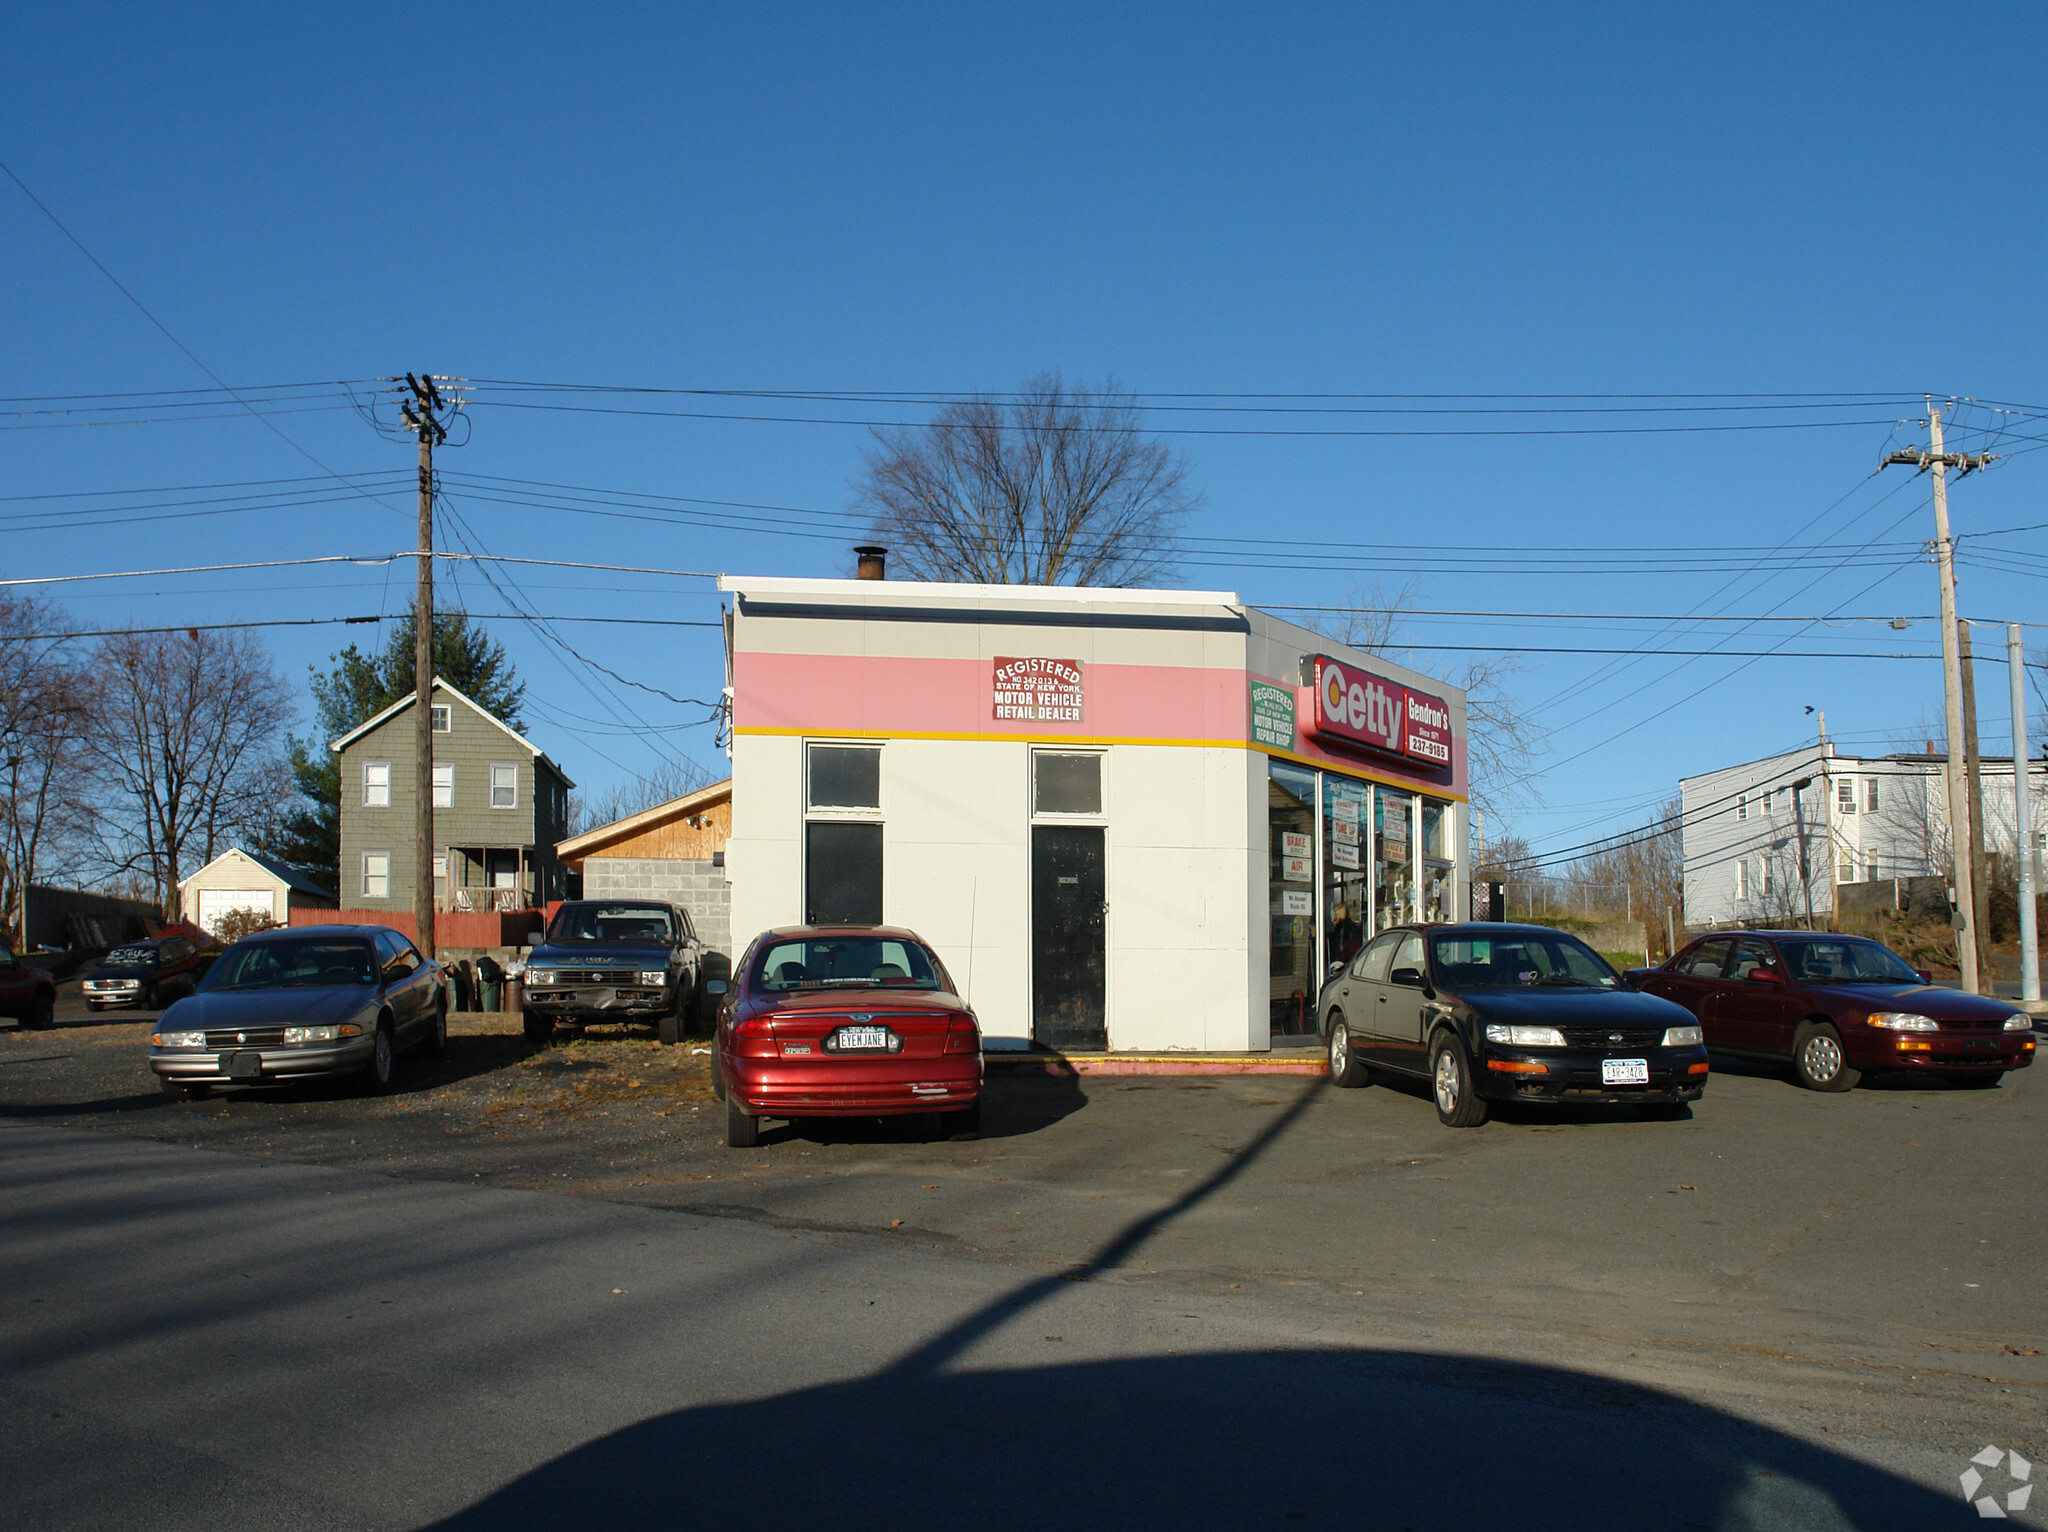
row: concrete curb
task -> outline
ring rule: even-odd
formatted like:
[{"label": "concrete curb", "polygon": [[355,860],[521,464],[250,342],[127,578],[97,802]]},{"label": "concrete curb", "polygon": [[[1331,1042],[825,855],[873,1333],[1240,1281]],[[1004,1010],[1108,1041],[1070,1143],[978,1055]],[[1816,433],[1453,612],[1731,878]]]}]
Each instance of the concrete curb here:
[{"label": "concrete curb", "polygon": [[1188,1054],[1122,1054],[1098,1053],[1061,1055],[991,1052],[983,1054],[985,1074],[1020,1076],[1129,1076],[1264,1075],[1327,1076],[1327,1061],[1315,1052],[1300,1056]]}]

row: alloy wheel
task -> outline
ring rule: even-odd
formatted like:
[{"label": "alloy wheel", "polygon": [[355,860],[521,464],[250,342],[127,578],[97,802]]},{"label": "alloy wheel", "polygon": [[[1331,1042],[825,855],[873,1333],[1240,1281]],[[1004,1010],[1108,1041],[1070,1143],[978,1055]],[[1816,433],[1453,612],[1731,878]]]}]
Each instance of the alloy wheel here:
[{"label": "alloy wheel", "polygon": [[1329,1050],[1330,1054],[1330,1072],[1333,1077],[1342,1077],[1349,1065],[1348,1027],[1340,1023],[1331,1029]]},{"label": "alloy wheel", "polygon": [[1459,1105],[1461,1090],[1458,1061],[1453,1050],[1447,1047],[1439,1050],[1434,1075],[1434,1090],[1437,1103],[1441,1111],[1446,1114],[1454,1112]]}]

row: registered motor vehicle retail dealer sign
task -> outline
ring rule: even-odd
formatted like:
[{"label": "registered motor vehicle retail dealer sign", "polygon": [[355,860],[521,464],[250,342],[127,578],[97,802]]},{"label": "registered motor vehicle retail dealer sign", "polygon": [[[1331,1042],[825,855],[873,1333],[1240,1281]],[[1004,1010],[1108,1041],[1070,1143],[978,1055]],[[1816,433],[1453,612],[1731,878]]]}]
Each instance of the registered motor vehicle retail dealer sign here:
[{"label": "registered motor vehicle retail dealer sign", "polygon": [[1039,657],[996,657],[993,662],[992,717],[998,721],[1057,722],[1078,723],[1084,721],[1084,675],[1081,661]]}]

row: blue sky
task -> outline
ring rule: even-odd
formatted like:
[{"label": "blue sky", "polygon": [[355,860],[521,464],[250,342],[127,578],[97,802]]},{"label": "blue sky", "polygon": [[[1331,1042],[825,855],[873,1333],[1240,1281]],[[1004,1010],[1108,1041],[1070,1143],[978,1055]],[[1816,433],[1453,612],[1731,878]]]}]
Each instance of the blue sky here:
[{"label": "blue sky", "polygon": [[[11,14],[0,59],[0,156],[187,347],[236,386],[369,378],[409,368],[494,379],[731,389],[1002,390],[1045,368],[1161,394],[1920,394],[2048,405],[2041,308],[2044,15],[2034,7],[1472,7],[1027,7],[466,9],[51,7]],[[1904,405],[1808,415],[1869,422],[1833,429],[1544,436],[1176,436],[1208,498],[1186,582],[1274,606],[1342,603],[1356,579],[1401,583],[1393,548],[1518,548],[1502,572],[1425,575],[1415,606],[1499,612],[1929,615],[1933,573],[1889,546],[1931,535],[1924,480],[1869,476],[1883,450],[1921,438]],[[1552,731],[1541,803],[1512,817],[1541,846],[1640,821],[1686,774],[1800,743],[1816,705],[1850,747],[1881,748],[1939,715],[1939,667],[1923,660],[1647,660],[1608,674],[1603,656],[1525,654],[1510,689]],[[442,454],[452,472],[843,513],[866,434],[855,427],[508,410],[482,389],[467,446]],[[14,397],[205,387],[207,382],[9,183],[0,182],[1,392]],[[14,576],[397,550],[410,545],[410,499],[89,525],[91,501],[17,501],[2,564]],[[315,476],[309,461],[253,419],[76,427],[20,415],[0,439],[9,496]],[[452,504],[492,552],[671,568],[839,574],[853,538],[829,518],[779,513],[779,532],[503,505],[455,489]],[[602,677],[521,623],[496,625],[532,687],[531,732],[591,788],[673,751],[718,764],[696,711]],[[67,587],[58,600],[91,626],[393,612],[409,597],[409,568],[253,572]],[[564,640],[619,675],[689,697],[719,684],[713,630],[561,623]],[[521,568],[522,597],[550,615],[713,617],[707,582]],[[2048,458],[2016,450],[2047,430],[1968,405],[1962,446],[2003,423],[2010,460],[1951,495],[1959,534],[2048,521]],[[1418,645],[1704,647],[1702,635],[1614,623],[1416,617],[1405,632]],[[274,415],[275,425],[331,469],[404,473],[410,450],[333,407]],[[2033,614],[2040,575],[1965,563],[1965,613],[2001,621]],[[1812,629],[1786,648],[1932,652],[1934,627]],[[1617,548],[1744,549],[1733,571],[1705,574],[1686,553],[1632,574],[1588,562]],[[267,629],[288,675],[370,628]],[[1890,564],[1789,574],[1772,547],[1849,551],[1876,537]],[[1155,426],[1238,429],[1270,420],[1154,412]],[[2004,679],[1984,672],[1985,733],[2004,739]],[[1711,641],[1749,651],[1792,632],[1721,626]],[[664,400],[654,407],[790,415],[791,407]],[[1376,428],[1396,417],[1286,417],[1286,426]],[[469,571],[458,590],[474,611],[504,607]],[[1244,568],[1225,538],[1269,543],[1265,568]],[[1354,544],[1352,572],[1311,556],[1320,544]],[[2040,553],[2038,531],[1996,545]]]}]

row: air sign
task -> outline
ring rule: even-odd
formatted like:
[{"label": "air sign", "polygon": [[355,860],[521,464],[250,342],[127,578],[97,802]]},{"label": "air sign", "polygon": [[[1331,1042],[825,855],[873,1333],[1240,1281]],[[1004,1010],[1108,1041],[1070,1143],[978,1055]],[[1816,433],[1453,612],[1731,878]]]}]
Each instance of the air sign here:
[{"label": "air sign", "polygon": [[1448,767],[1451,759],[1451,732],[1448,704],[1442,699],[1404,686],[1354,666],[1346,666],[1322,655],[1314,659],[1314,730],[1324,737],[1417,761],[1433,767]]}]

